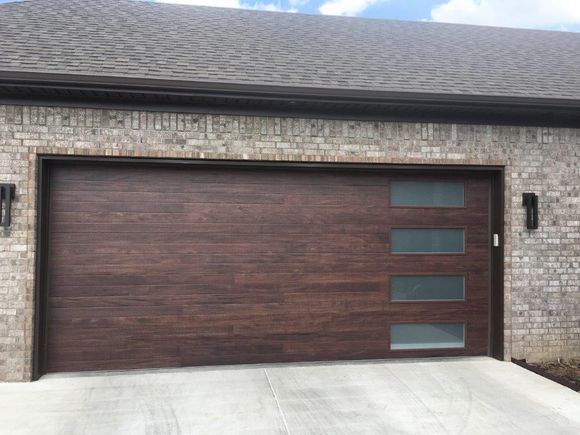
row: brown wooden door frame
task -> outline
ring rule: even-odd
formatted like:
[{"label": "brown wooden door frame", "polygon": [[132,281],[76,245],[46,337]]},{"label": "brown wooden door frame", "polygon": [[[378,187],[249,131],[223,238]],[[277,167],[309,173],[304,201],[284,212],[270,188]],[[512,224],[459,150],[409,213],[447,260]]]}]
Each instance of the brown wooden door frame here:
[{"label": "brown wooden door frame", "polygon": [[209,166],[222,168],[249,167],[260,168],[305,170],[314,169],[322,169],[358,172],[372,172],[377,171],[394,173],[398,172],[402,173],[463,174],[483,173],[489,176],[491,181],[490,210],[490,234],[499,234],[500,246],[490,248],[490,276],[489,355],[497,359],[504,359],[504,319],[503,306],[504,284],[504,215],[505,200],[504,167],[498,166],[411,165],[374,164],[274,162],[246,161],[188,160],[153,158],[91,157],[50,155],[38,155],[37,190],[37,249],[35,275],[35,301],[34,324],[33,368],[32,379],[36,380],[45,373],[46,361],[47,301],[47,257],[49,244],[48,235],[48,208],[50,191],[49,184],[51,163],[57,162],[88,163],[92,164],[101,163],[106,165],[123,164],[131,164],[157,166]]}]

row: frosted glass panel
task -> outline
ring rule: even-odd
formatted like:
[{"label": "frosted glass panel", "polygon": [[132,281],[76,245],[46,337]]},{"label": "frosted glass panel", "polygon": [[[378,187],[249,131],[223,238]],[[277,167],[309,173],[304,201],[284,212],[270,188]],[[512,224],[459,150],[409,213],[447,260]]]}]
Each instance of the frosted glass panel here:
[{"label": "frosted glass panel", "polygon": [[391,234],[391,251],[394,253],[460,253],[464,252],[464,229],[392,229]]},{"label": "frosted glass panel", "polygon": [[453,348],[461,348],[465,347],[465,341],[464,324],[460,323],[442,323],[440,324],[399,324],[391,326],[391,344],[390,349],[395,350],[418,349]]},{"label": "frosted glass panel", "polygon": [[391,201],[391,205],[396,206],[420,206],[451,207],[464,205],[464,184],[460,182],[419,181],[392,181],[390,185]]},{"label": "frosted glass panel", "polygon": [[420,300],[464,300],[464,276],[420,275],[416,276],[395,276],[391,277],[391,301]]}]

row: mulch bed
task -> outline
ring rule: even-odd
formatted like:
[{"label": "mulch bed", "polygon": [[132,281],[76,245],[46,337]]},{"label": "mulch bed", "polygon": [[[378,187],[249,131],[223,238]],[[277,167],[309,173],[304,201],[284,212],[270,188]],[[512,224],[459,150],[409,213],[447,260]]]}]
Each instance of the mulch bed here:
[{"label": "mulch bed", "polygon": [[527,363],[525,359],[521,360],[512,359],[512,362],[533,372],[569,388],[580,393],[580,359],[570,359],[566,360],[562,359],[555,361],[540,363]]}]

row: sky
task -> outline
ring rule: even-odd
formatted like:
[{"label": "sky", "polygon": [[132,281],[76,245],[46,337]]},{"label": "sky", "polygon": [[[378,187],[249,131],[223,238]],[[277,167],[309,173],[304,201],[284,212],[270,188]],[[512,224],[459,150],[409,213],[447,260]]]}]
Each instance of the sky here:
[{"label": "sky", "polygon": [[[580,32],[580,0],[142,0],[172,3],[229,7],[315,14],[357,16],[372,18],[431,21],[553,30]],[[14,0],[0,0],[1,4]]]},{"label": "sky", "polygon": [[199,4],[218,6],[287,11],[316,14],[359,16],[373,18],[413,20],[425,20],[445,22],[554,30],[575,31],[580,32],[580,0],[152,0],[154,1],[172,3]]}]

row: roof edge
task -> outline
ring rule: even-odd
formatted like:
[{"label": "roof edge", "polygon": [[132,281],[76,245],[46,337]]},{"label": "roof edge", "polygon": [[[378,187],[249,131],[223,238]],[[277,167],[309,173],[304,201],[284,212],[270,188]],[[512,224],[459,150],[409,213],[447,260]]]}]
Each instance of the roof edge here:
[{"label": "roof edge", "polygon": [[462,94],[420,93],[358,89],[318,88],[269,85],[232,83],[200,82],[166,79],[131,78],[114,76],[98,76],[75,74],[41,73],[13,71],[0,71],[0,86],[15,87],[60,89],[65,90],[107,91],[112,92],[201,97],[234,98],[286,101],[290,104],[298,101],[342,104],[357,103],[382,105],[387,104],[445,106],[461,106],[496,107],[555,110],[562,109],[569,110],[580,109],[580,100],[574,99]]}]

